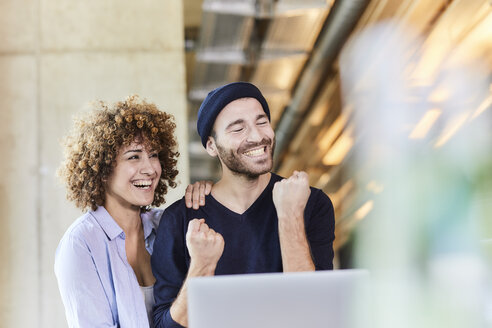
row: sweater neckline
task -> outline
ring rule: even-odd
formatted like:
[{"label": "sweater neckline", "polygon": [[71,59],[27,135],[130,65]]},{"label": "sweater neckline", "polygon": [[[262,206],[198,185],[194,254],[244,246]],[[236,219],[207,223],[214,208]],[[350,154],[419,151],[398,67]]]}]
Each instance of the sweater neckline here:
[{"label": "sweater neckline", "polygon": [[273,173],[271,173],[269,182],[257,198],[243,213],[239,213],[232,210],[227,207],[214,198],[211,193],[207,197],[209,198],[207,202],[211,200],[218,207],[225,211],[231,215],[240,218],[247,216],[250,212],[254,211],[255,208],[259,206],[258,204],[268,195],[268,191],[272,188],[277,179],[273,178],[278,176]]}]

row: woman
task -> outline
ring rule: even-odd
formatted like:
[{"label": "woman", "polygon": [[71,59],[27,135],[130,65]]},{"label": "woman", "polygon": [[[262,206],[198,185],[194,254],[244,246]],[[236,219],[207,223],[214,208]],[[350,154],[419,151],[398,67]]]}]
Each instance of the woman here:
[{"label": "woman", "polygon": [[[153,301],[153,285],[155,281],[150,264],[155,234],[162,211],[150,208],[163,204],[169,187],[176,187],[175,179],[178,173],[176,166],[179,154],[174,136],[175,124],[171,115],[161,111],[153,104],[142,101],[134,96],[110,106],[102,102],[84,118],[76,120],[74,128],[65,141],[65,159],[58,173],[67,185],[67,198],[75,203],[78,208],[88,211],[71,225],[61,240],[56,253],[55,270],[68,322],[70,327],[152,327],[151,312]],[[187,189],[187,199],[191,199],[193,190],[194,207],[198,206],[196,197],[201,191],[201,199],[211,186],[201,183]]]}]

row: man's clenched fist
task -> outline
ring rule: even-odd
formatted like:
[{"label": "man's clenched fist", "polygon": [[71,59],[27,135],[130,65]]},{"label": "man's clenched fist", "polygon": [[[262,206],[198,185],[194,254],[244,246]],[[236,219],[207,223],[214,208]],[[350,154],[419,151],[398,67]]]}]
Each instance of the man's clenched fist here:
[{"label": "man's clenched fist", "polygon": [[273,190],[273,201],[276,208],[279,220],[291,217],[303,217],[305,207],[311,192],[309,186],[308,175],[304,172],[294,171],[293,175],[287,179],[284,179],[275,183]]},{"label": "man's clenched fist", "polygon": [[209,228],[204,219],[194,219],[189,222],[186,237],[187,246],[191,259],[191,263],[196,267],[214,271],[217,264],[223,252],[224,246],[224,240],[222,235]]}]

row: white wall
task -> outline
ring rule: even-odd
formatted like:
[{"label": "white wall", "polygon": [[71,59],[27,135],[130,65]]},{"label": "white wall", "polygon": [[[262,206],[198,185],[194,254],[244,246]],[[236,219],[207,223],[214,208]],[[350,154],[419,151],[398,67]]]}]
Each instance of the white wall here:
[{"label": "white wall", "polygon": [[187,148],[187,134],[182,1],[87,0],[83,1],[39,0],[2,0],[0,5],[0,148],[2,159],[0,163],[0,264],[0,327],[66,327],[66,322],[53,271],[54,253],[58,242],[66,228],[82,213],[65,200],[64,188],[54,175],[62,157],[59,140],[70,128],[72,115],[83,108],[92,100],[117,101],[135,93],[175,116],[177,127],[177,137],[180,142],[179,187],[169,194],[168,203],[182,196],[189,179]]}]

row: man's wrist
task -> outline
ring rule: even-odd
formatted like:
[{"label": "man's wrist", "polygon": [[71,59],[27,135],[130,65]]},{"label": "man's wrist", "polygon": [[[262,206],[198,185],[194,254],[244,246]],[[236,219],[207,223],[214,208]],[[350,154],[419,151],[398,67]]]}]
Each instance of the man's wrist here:
[{"label": "man's wrist", "polygon": [[300,232],[305,233],[305,231],[304,218],[302,213],[297,213],[285,214],[281,213],[278,217],[278,223],[279,229],[288,233],[293,232],[295,233]]},{"label": "man's wrist", "polygon": [[302,220],[303,222],[304,213],[304,209],[306,208],[302,207],[304,208],[297,208],[291,209],[293,208],[287,209],[276,209],[277,213],[277,218],[278,216],[279,221],[293,221]]},{"label": "man's wrist", "polygon": [[194,277],[205,276],[211,276],[215,275],[216,264],[204,264],[199,262],[192,259],[191,258],[188,276]]}]

